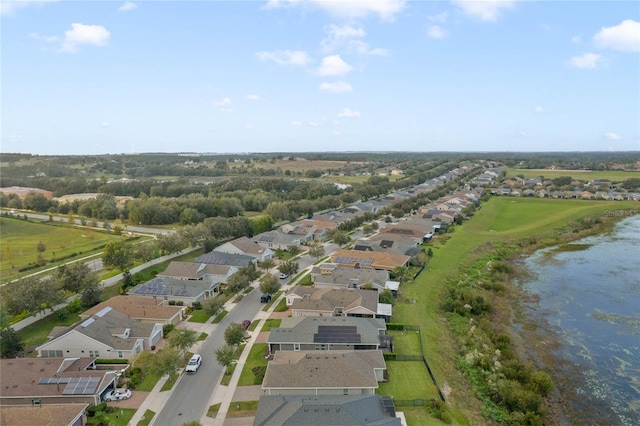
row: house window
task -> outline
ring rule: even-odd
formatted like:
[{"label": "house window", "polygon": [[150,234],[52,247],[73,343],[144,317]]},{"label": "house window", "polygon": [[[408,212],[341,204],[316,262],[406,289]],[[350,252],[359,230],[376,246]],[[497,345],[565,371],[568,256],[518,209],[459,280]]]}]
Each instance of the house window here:
[{"label": "house window", "polygon": [[94,350],[94,354],[96,358],[100,356],[99,353],[100,352],[96,350],[95,352]]},{"label": "house window", "polygon": [[345,388],[344,390],[343,388],[343,395],[347,395],[349,394],[349,390]]},{"label": "house window", "polygon": [[118,351],[118,358],[123,358],[123,353],[122,351]]},{"label": "house window", "polygon": [[294,351],[300,351],[300,344],[298,343],[294,343]]},{"label": "house window", "polygon": [[93,352],[91,349],[89,352],[89,356],[91,357],[95,356],[93,354]]}]

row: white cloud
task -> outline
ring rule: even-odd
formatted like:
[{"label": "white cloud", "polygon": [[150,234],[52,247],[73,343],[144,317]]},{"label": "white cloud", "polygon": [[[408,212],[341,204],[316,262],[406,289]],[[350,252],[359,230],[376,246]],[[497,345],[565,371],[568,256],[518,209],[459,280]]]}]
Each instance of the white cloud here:
[{"label": "white cloud", "polygon": [[527,136],[527,132],[523,130],[522,130],[518,132],[518,136],[525,137]]},{"label": "white cloud", "polygon": [[386,49],[378,48],[370,48],[368,44],[362,40],[367,34],[362,28],[352,26],[348,24],[340,26],[332,24],[327,28],[328,37],[321,41],[321,50],[325,53],[329,53],[339,49],[345,49],[350,52],[362,55],[373,55],[386,56],[388,53]]},{"label": "white cloud", "polygon": [[291,125],[295,127],[299,127],[303,126],[303,123],[299,121],[293,121],[292,120]]},{"label": "white cloud", "polygon": [[127,1],[119,7],[118,6],[118,11],[128,11],[136,9],[138,7],[137,4],[133,3],[134,2]]},{"label": "white cloud", "polygon": [[619,140],[621,139],[620,135],[617,134],[613,132],[608,132],[604,134],[604,137],[608,140],[614,141],[615,140]]},{"label": "white cloud", "polygon": [[36,33],[32,33],[28,35],[30,36],[29,37],[34,39],[44,41],[47,43],[53,43],[59,41],[59,37],[57,36],[46,36],[40,35]]},{"label": "white cloud", "polygon": [[428,16],[428,19],[432,22],[436,22],[443,23],[447,20],[448,16],[448,12],[447,11],[440,13],[440,14]]},{"label": "white cloud", "polygon": [[428,27],[427,34],[430,38],[437,39],[442,39],[448,36],[448,31],[439,26],[435,25]]},{"label": "white cloud", "polygon": [[581,43],[581,36],[574,36],[571,38],[571,42],[577,44]]},{"label": "white cloud", "polygon": [[17,10],[31,6],[41,6],[46,3],[50,3],[58,0],[11,0],[9,1],[0,1],[0,15],[5,16],[13,16]]},{"label": "white cloud", "polygon": [[535,106],[533,111],[536,113],[541,113],[545,112],[544,108],[540,106]]},{"label": "white cloud", "polygon": [[353,90],[350,84],[343,81],[336,81],[338,82],[330,83],[324,82],[320,84],[319,88],[320,90],[338,94],[343,93],[351,92]]},{"label": "white cloud", "polygon": [[98,25],[87,25],[80,23],[71,23],[72,29],[65,31],[65,37],[60,52],[75,52],[80,45],[88,45],[103,46],[107,44],[110,38],[110,32],[105,27]]},{"label": "white cloud", "polygon": [[341,1],[311,0],[307,1],[295,0],[268,0],[264,8],[267,9],[272,9],[284,7],[303,6],[311,5],[319,8],[332,15],[342,18],[361,18],[371,14],[377,15],[384,20],[393,20],[396,15],[404,8],[405,0],[373,0]]},{"label": "white cloud", "polygon": [[503,11],[513,8],[515,2],[510,0],[485,0],[481,1],[473,0],[452,0],[453,4],[459,7],[466,14],[484,21],[496,21]]},{"label": "white cloud", "polygon": [[255,127],[251,124],[248,124],[244,127],[247,129],[252,129]]},{"label": "white cloud", "polygon": [[582,55],[573,57],[569,60],[569,64],[573,67],[581,69],[593,69],[597,67],[602,61],[601,55],[589,52]]},{"label": "white cloud", "polygon": [[338,130],[334,130],[332,133],[333,136],[341,136],[342,134],[342,132]]},{"label": "white cloud", "polygon": [[100,127],[104,128],[109,127],[110,124],[108,122],[104,121],[100,123]]},{"label": "white cloud", "polygon": [[596,47],[600,48],[626,52],[640,52],[640,22],[628,19],[615,26],[602,28],[593,38],[593,42]]},{"label": "white cloud", "polygon": [[359,111],[353,111],[348,108],[345,108],[343,111],[337,114],[338,117],[348,117],[359,118],[361,115]]},{"label": "white cloud", "polygon": [[246,97],[247,100],[256,101],[261,99],[259,95],[255,94],[247,94]]},{"label": "white cloud", "polygon": [[314,127],[318,127],[322,125],[323,123],[320,121],[311,121],[307,124],[309,124],[309,126]]},{"label": "white cloud", "polygon": [[272,61],[280,65],[286,65],[303,66],[313,61],[312,60],[305,51],[277,50],[279,51],[267,52],[268,51],[256,52],[255,54],[258,58],[264,61]]},{"label": "white cloud", "polygon": [[353,68],[341,59],[340,55],[331,55],[323,58],[322,62],[319,68],[317,69],[316,74],[320,76],[330,76],[343,75],[351,71]]},{"label": "white cloud", "polygon": [[234,110],[232,106],[233,104],[231,100],[227,97],[226,97],[222,99],[222,100],[214,102],[215,106],[219,107],[221,112],[231,112]]}]

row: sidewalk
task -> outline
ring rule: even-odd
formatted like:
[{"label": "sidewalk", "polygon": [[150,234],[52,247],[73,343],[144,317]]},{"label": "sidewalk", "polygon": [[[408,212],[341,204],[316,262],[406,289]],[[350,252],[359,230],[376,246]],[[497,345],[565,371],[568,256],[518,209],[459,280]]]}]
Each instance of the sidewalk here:
[{"label": "sidewalk", "polygon": [[[201,420],[202,426],[224,426],[227,414],[237,388],[239,379],[249,354],[254,343],[255,343],[266,320],[271,317],[272,313],[279,303],[285,296],[287,291],[303,278],[307,274],[303,274],[294,282],[292,281],[282,286],[283,293],[276,299],[273,302],[267,311],[259,311],[257,315],[259,319],[258,325],[251,334],[251,336],[244,349],[237,363],[232,377],[228,386],[218,384],[210,401],[209,406],[219,403],[221,404],[215,419],[205,416]],[[303,270],[311,271],[313,264]]]},{"label": "sidewalk", "polygon": [[[280,300],[284,298],[287,291],[307,274],[302,274],[295,282],[291,281],[281,287],[282,293],[271,305],[267,311],[259,311],[252,321],[259,321],[244,349],[237,363],[229,385],[225,386],[218,383],[207,406],[221,403],[220,409],[215,419],[206,416],[206,411],[200,421],[203,426],[222,426],[231,403],[242,371],[250,351],[258,336],[266,320],[270,317]],[[136,426],[142,419],[147,409],[154,411],[156,414],[160,412],[169,398],[182,377],[182,373],[170,391],[160,392],[168,377],[161,378],[129,422],[128,426]],[[199,333],[204,332],[211,334],[215,325],[211,323],[216,317],[211,317],[206,323],[200,324],[187,322],[183,325]],[[236,304],[232,298],[226,302],[223,308],[229,312]],[[203,342],[196,342],[190,351],[197,352]],[[310,271],[314,264],[304,269]]]}]

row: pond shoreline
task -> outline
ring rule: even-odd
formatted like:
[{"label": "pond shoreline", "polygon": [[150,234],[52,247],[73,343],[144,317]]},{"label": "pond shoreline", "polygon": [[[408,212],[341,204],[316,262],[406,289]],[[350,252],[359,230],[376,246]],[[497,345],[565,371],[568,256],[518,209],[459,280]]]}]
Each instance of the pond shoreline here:
[{"label": "pond shoreline", "polygon": [[555,254],[562,251],[574,251],[588,248],[588,244],[579,248],[567,246],[567,243],[592,236],[607,235],[613,232],[614,228],[623,218],[605,217],[600,225],[571,235],[561,234],[552,242],[542,245],[534,244],[523,248],[519,257],[512,262],[518,271],[517,277],[511,282],[518,299],[514,300],[511,327],[514,346],[523,361],[533,363],[536,368],[547,372],[552,377],[555,387],[547,402],[549,412],[546,417],[555,424],[564,425],[583,424],[604,425],[621,424],[620,418],[606,399],[602,400],[580,397],[590,385],[581,366],[568,359],[566,354],[562,353],[565,344],[559,328],[548,321],[540,310],[540,297],[524,288],[525,284],[534,280],[536,271],[528,268],[525,264],[525,259],[539,250],[554,247],[549,254]]}]

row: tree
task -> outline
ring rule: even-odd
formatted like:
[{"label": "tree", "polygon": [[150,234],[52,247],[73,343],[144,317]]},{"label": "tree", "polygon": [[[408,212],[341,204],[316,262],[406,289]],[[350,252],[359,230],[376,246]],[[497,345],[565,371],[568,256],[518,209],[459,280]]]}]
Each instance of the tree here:
[{"label": "tree", "polygon": [[177,371],[182,355],[177,347],[171,346],[167,346],[152,357],[152,361],[149,367],[152,373],[159,376],[169,375]]},{"label": "tree", "polygon": [[237,293],[245,289],[250,285],[251,281],[245,274],[240,271],[238,271],[230,277],[227,281],[227,290],[233,293]]},{"label": "tree", "polygon": [[393,304],[395,301],[392,292],[388,289],[386,289],[379,293],[379,303]]},{"label": "tree", "polygon": [[235,361],[234,357],[235,355],[235,348],[231,346],[227,345],[223,345],[215,351],[215,355],[218,362],[221,365],[226,368],[225,375],[229,375],[229,368]]},{"label": "tree", "polygon": [[427,251],[427,256],[430,258],[432,258],[434,253],[433,252],[432,248],[429,248]]},{"label": "tree", "polygon": [[299,245],[295,244],[292,244],[287,246],[287,251],[293,256],[295,256],[301,252],[301,249]]},{"label": "tree", "polygon": [[80,301],[83,307],[88,308],[93,306],[99,303],[101,299],[102,292],[98,283],[94,282],[86,286],[82,292],[81,296]]},{"label": "tree", "polygon": [[225,330],[224,335],[225,341],[227,345],[234,346],[238,346],[248,338],[247,334],[242,324],[236,323],[231,323]]},{"label": "tree", "polygon": [[79,262],[74,262],[74,263],[62,265],[57,268],[54,278],[58,286],[73,293],[79,293],[81,292],[90,285],[98,282],[97,275],[85,263]]},{"label": "tree", "polygon": [[270,258],[268,258],[266,259],[258,262],[258,266],[266,271],[267,271],[274,267],[275,266],[275,262]]},{"label": "tree", "polygon": [[224,305],[225,301],[223,296],[217,296],[212,298],[206,299],[203,303],[203,308],[207,314],[212,316],[217,315]]},{"label": "tree", "polygon": [[249,281],[253,281],[259,278],[261,274],[260,273],[257,269],[255,263],[251,262],[248,265],[240,269],[240,272],[246,276],[249,280]]},{"label": "tree", "polygon": [[129,269],[132,264],[132,251],[129,245],[123,240],[117,240],[115,241],[111,241],[106,244],[103,253],[103,262],[105,266],[118,269],[122,271]]},{"label": "tree", "polygon": [[402,285],[409,277],[409,271],[407,267],[405,266],[397,266],[391,271],[394,278],[399,280]]},{"label": "tree", "polygon": [[290,259],[288,259],[280,264],[277,269],[282,273],[288,275],[293,275],[297,273],[299,268],[299,265],[297,261]]},{"label": "tree", "polygon": [[341,247],[347,244],[351,241],[351,239],[348,235],[341,231],[335,230],[331,235],[332,240]]},{"label": "tree", "polygon": [[317,242],[314,242],[309,248],[308,254],[316,259],[317,259],[324,256],[325,254],[325,249],[323,245]]},{"label": "tree", "polygon": [[196,343],[197,338],[196,336],[196,332],[183,327],[178,327],[173,330],[168,334],[167,339],[170,345],[177,348],[183,355],[192,345]]},{"label": "tree", "polygon": [[260,281],[259,287],[261,292],[267,294],[273,295],[281,288],[281,284],[277,277],[269,273],[263,276]]},{"label": "tree", "polygon": [[0,333],[0,354],[2,358],[14,358],[18,353],[24,349],[24,346],[21,341],[18,335],[12,327],[1,330]]}]

